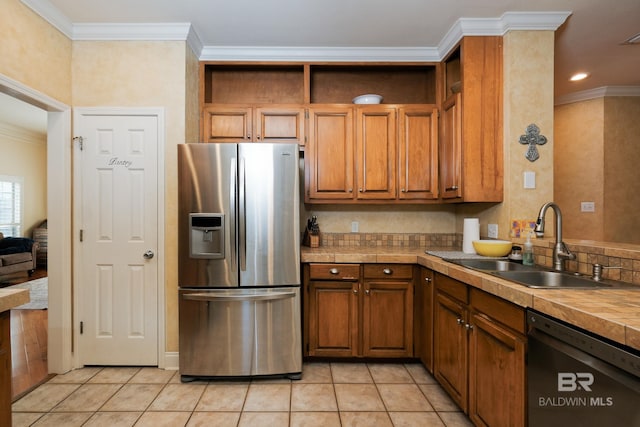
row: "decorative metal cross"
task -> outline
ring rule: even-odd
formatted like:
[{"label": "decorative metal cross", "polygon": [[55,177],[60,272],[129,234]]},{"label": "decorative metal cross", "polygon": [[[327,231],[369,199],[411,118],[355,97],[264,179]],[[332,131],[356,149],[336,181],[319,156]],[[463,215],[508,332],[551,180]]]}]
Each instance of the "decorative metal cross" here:
[{"label": "decorative metal cross", "polygon": [[525,145],[529,145],[528,149],[525,156],[529,161],[534,162],[540,157],[537,149],[537,145],[543,145],[547,142],[547,138],[540,134],[540,130],[536,124],[530,124],[526,129],[526,134],[520,136],[519,143]]}]

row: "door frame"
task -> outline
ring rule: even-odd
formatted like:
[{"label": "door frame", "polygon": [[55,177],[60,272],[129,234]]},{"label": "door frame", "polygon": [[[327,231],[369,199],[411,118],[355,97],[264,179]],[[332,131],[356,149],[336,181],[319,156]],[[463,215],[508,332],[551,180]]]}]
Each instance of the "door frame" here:
[{"label": "door frame", "polygon": [[50,224],[56,224],[48,230],[48,277],[49,287],[48,330],[47,334],[48,346],[48,372],[59,374],[71,370],[73,366],[72,331],[71,316],[72,310],[71,291],[72,287],[71,196],[71,173],[72,167],[71,148],[68,143],[71,139],[71,107],[49,96],[7,76],[0,74],[0,91],[15,98],[47,111],[47,217]]},{"label": "door frame", "polygon": [[[140,108],[134,107],[78,107],[73,110],[74,131],[83,116],[97,115],[118,116],[151,116],[156,117],[158,126],[157,165],[157,210],[158,216],[157,229],[158,245],[156,250],[157,266],[157,346],[157,352],[158,368],[167,368],[167,363],[165,351],[165,275],[164,266],[165,238],[164,234],[165,224],[165,115],[164,107],[157,107]],[[79,161],[73,161],[73,185],[72,189],[73,197],[73,241],[77,241],[80,231],[80,224],[82,201],[80,185],[82,173]],[[78,319],[80,302],[78,292],[74,292],[73,297],[73,313],[74,319]],[[75,345],[74,368],[82,368],[79,346]],[[73,159],[80,159],[80,143],[75,139],[72,145]],[[74,266],[80,266],[82,262],[81,251],[77,250],[73,254],[73,260]],[[73,273],[74,283],[81,283],[81,269],[73,267]],[[79,342],[79,328],[73,328],[73,338],[75,343]]]}]

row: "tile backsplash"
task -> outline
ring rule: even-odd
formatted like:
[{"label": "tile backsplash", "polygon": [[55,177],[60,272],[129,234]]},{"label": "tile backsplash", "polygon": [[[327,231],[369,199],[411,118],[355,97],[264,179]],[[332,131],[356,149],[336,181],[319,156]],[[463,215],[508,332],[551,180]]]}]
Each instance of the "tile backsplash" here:
[{"label": "tile backsplash", "polygon": [[[565,242],[570,250],[576,255],[576,260],[566,262],[566,270],[590,276],[592,272],[593,264],[598,263],[606,267],[620,267],[613,269],[603,269],[603,277],[607,279],[621,281],[640,285],[640,246],[634,245],[606,243],[566,239]],[[323,233],[321,235],[321,246],[327,247],[408,248],[421,248],[435,250],[462,250],[462,234],[458,233]],[[533,239],[535,263],[552,269],[552,256],[555,239]],[[525,238],[512,238],[514,244],[523,245]]]},{"label": "tile backsplash", "polygon": [[440,249],[441,250],[459,250],[462,246],[462,235],[454,233],[327,233],[321,232],[321,246],[338,247],[367,247],[371,248],[380,247]]}]

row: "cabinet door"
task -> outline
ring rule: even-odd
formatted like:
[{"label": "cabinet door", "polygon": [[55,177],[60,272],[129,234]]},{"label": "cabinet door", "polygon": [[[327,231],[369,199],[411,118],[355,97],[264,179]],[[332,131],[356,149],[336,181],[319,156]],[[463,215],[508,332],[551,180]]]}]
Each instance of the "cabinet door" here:
[{"label": "cabinet door", "polygon": [[358,303],[359,283],[342,281],[311,281],[309,292],[309,335],[308,339],[309,347],[308,356],[343,357],[352,357],[358,355]]},{"label": "cabinet door", "polygon": [[469,416],[476,426],[510,426],[525,425],[525,338],[503,327],[498,323],[480,314],[474,314],[472,320],[473,329],[470,338],[469,405]]},{"label": "cabinet door", "polygon": [[315,107],[309,109],[309,136],[305,156],[305,169],[307,188],[305,192],[305,201],[338,199],[343,200],[353,198],[353,190],[354,174],[353,170],[354,148],[353,121],[353,108],[325,107]]},{"label": "cabinet door", "polygon": [[433,336],[434,298],[433,271],[422,266],[420,269],[419,282],[416,283],[415,296],[416,300],[414,305],[415,312],[414,333],[414,347],[416,354],[420,359],[429,372],[433,373]]},{"label": "cabinet door", "polygon": [[238,107],[212,106],[203,109],[203,113],[202,142],[246,142],[252,140],[252,109],[248,107]]},{"label": "cabinet door", "polygon": [[397,144],[396,123],[396,112],[395,108],[375,106],[376,107],[361,107],[356,110],[356,168],[358,193],[356,199],[396,199],[396,148]]},{"label": "cabinet door", "polygon": [[413,281],[397,281],[365,280],[363,302],[363,357],[413,357]]},{"label": "cabinet door", "polygon": [[447,99],[443,105],[442,122],[442,131],[439,154],[440,166],[440,175],[441,195],[443,199],[458,198],[462,196],[462,183],[461,166],[462,162],[461,151],[461,128],[462,124],[461,117],[461,94],[457,93]]},{"label": "cabinet door", "polygon": [[437,108],[409,107],[399,109],[398,177],[398,198],[408,200],[433,199],[438,198],[438,170],[437,163],[438,149],[438,118]]},{"label": "cabinet door", "polygon": [[261,142],[287,142],[304,144],[304,122],[305,120],[303,108],[284,108],[274,107],[268,108],[264,107],[256,108],[254,132],[256,141]]},{"label": "cabinet door", "polygon": [[439,382],[452,398],[463,410],[467,413],[468,361],[468,350],[467,329],[465,328],[467,311],[464,305],[441,292],[437,292],[436,297],[434,319],[434,375]]}]

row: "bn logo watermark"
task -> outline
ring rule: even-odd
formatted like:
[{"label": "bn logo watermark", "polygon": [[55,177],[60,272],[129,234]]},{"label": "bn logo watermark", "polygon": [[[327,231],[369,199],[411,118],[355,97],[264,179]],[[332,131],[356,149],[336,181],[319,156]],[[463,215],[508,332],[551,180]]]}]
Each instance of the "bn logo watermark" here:
[{"label": "bn logo watermark", "polygon": [[593,374],[586,372],[579,372],[575,373],[571,372],[558,372],[557,381],[557,390],[560,392],[570,392],[578,390],[582,390],[590,392],[592,391],[590,387],[594,383],[594,378]]}]

